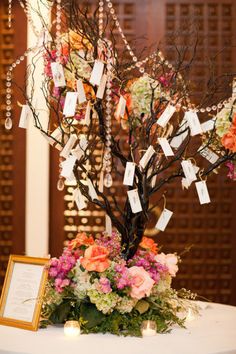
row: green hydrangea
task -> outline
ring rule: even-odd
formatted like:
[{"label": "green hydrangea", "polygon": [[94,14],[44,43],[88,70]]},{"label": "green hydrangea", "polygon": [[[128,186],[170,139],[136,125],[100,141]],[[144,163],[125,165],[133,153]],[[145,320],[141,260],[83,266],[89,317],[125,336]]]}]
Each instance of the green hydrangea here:
[{"label": "green hydrangea", "polygon": [[133,299],[128,297],[122,297],[121,299],[120,297],[120,301],[116,306],[116,310],[118,310],[122,314],[131,312],[135,306],[138,300],[137,299]]},{"label": "green hydrangea", "polygon": [[232,106],[228,105],[224,108],[217,114],[216,119],[216,125],[215,123],[216,131],[217,134],[220,138],[224,136],[223,135],[227,133],[230,128],[231,124],[231,123],[229,119],[230,117],[231,107]]},{"label": "green hydrangea", "polygon": [[86,60],[83,59],[81,53],[77,51],[74,51],[70,53],[70,59],[65,68],[65,76],[66,80],[71,81],[75,80],[75,76],[74,73],[77,72],[78,76],[83,77],[81,78],[89,79],[91,74],[91,67]]},{"label": "green hydrangea", "polygon": [[98,310],[104,313],[104,314],[108,314],[112,312],[120,300],[120,296],[113,292],[105,294],[104,293],[100,293],[99,291],[95,289],[92,289],[87,291],[87,293],[90,299],[91,303],[95,304]]}]

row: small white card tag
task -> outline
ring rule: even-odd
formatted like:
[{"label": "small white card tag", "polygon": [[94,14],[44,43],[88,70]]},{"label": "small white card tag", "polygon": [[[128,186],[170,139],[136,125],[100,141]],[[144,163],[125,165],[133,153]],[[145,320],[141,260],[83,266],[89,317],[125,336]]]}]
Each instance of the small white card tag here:
[{"label": "small white card tag", "polygon": [[215,120],[213,119],[211,119],[201,124],[202,131],[205,133],[206,132],[213,130],[215,126]]},{"label": "small white card tag", "polygon": [[134,177],[135,171],[135,163],[131,162],[127,162],[126,165],[126,167],[124,177],[123,183],[124,185],[133,186]]},{"label": "small white card tag", "polygon": [[76,107],[78,96],[78,92],[67,92],[65,99],[65,101],[63,111],[63,115],[65,115],[65,117],[73,117],[75,114]]},{"label": "small white card tag", "polygon": [[95,60],[94,66],[92,71],[90,79],[90,83],[93,85],[95,85],[99,86],[100,84],[103,73],[104,68],[104,64],[103,62],[99,60]]},{"label": "small white card tag", "polygon": [[80,79],[78,79],[77,82],[77,86],[78,98],[79,104],[81,104],[87,101],[85,92],[82,80]]},{"label": "small white card tag", "polygon": [[154,155],[155,151],[152,145],[151,144],[141,159],[139,163],[139,166],[143,168],[144,170],[145,168],[152,157]]},{"label": "small white card tag", "polygon": [[211,164],[214,164],[219,158],[220,157],[211,150],[207,147],[206,146],[203,150],[203,147],[200,147],[199,151],[200,155],[207,159]]},{"label": "small white card tag", "polygon": [[104,94],[106,86],[107,79],[107,75],[105,74],[103,74],[100,85],[99,85],[96,95],[97,98],[102,99],[103,99]]},{"label": "small white card tag", "polygon": [[60,153],[60,157],[61,156],[65,158],[67,158],[69,155],[77,139],[77,136],[75,134],[71,134],[66,144],[63,149]]},{"label": "small white card tag", "polygon": [[69,156],[65,161],[61,163],[62,168],[61,175],[61,176],[66,178],[70,178],[71,175],[73,171],[74,166],[76,161],[76,157],[74,156]]},{"label": "small white card tag", "polygon": [[100,193],[103,193],[104,189],[104,172],[102,171],[101,170],[100,175],[98,189]]},{"label": "small white card tag", "polygon": [[98,199],[98,196],[93,184],[91,180],[89,179],[87,179],[88,188],[88,192],[92,200],[97,199]]},{"label": "small white card tag", "polygon": [[66,83],[64,73],[63,67],[60,63],[54,62],[52,62],[51,65],[51,67],[53,78],[54,83],[55,87],[65,87],[66,85]]},{"label": "small white card tag", "polygon": [[161,231],[164,231],[170,220],[173,214],[173,212],[165,208],[160,216],[156,225],[155,228]]},{"label": "small white card tag", "polygon": [[73,195],[73,202],[74,200],[77,206],[78,210],[81,210],[87,207],[86,199],[82,194],[79,188],[78,187],[74,190]]},{"label": "small white card tag", "polygon": [[232,84],[232,98],[235,99],[236,97],[236,79],[234,76]]},{"label": "small white card tag", "polygon": [[192,182],[191,182],[186,178],[182,178],[181,183],[182,181],[182,189],[188,189],[190,186]]},{"label": "small white card tag", "polygon": [[111,236],[112,234],[112,224],[111,219],[106,213],[105,218],[105,230],[108,236]]},{"label": "small white card tag", "polygon": [[91,111],[91,106],[89,100],[86,107],[85,117],[84,120],[84,124],[88,126],[89,126],[91,121],[90,117]]},{"label": "small white card tag", "polygon": [[202,134],[203,131],[202,130],[201,124],[198,117],[197,113],[193,111],[187,111],[185,114],[185,119],[187,120],[190,130],[191,136],[196,136],[194,135]]},{"label": "small white card tag", "polygon": [[200,181],[195,183],[199,199],[201,205],[203,204],[207,204],[211,202],[208,191],[206,183],[206,181]]},{"label": "small white card tag", "polygon": [[131,209],[134,214],[142,211],[142,207],[139,196],[138,191],[137,189],[134,189],[127,192],[129,201],[131,208]]},{"label": "small white card tag", "polygon": [[185,160],[181,162],[181,163],[183,170],[185,176],[190,183],[196,180],[197,180],[197,178],[194,166],[193,165],[190,160]]},{"label": "small white card tag", "polygon": [[126,106],[126,101],[124,97],[122,96],[120,96],[120,97],[117,108],[115,114],[116,118],[122,117],[123,118],[125,114]]},{"label": "small white card tag", "polygon": [[161,146],[162,149],[166,157],[170,156],[174,156],[174,153],[167,139],[165,138],[158,138],[158,141]]},{"label": "small white card tag", "polygon": [[31,114],[30,107],[27,105],[23,105],[22,107],[19,123],[19,128],[27,129],[28,127],[30,115]]},{"label": "small white card tag", "polygon": [[176,134],[177,135],[173,137],[170,143],[170,146],[173,148],[178,149],[183,142],[186,138],[188,135],[188,124],[186,120],[184,119],[183,119],[178,130]]},{"label": "small white card tag", "polygon": [[175,112],[176,110],[175,106],[174,106],[170,104],[168,104],[166,108],[159,118],[158,117],[157,124],[160,126],[164,128],[167,124]]}]

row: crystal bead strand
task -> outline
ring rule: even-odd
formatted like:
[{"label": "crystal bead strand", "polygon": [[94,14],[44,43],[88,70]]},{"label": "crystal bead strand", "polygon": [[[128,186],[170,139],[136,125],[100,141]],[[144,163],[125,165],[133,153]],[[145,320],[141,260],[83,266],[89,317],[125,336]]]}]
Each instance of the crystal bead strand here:
[{"label": "crystal bead strand", "polygon": [[39,34],[38,30],[37,30],[31,15],[30,6],[29,1],[26,1],[25,5],[21,0],[19,1],[22,8],[25,13],[29,23],[33,31],[36,36],[39,36]]},{"label": "crystal bead strand", "polygon": [[99,22],[99,37],[101,38],[103,34],[103,30],[104,16],[104,3],[103,1],[99,1],[99,16],[98,14]]},{"label": "crystal bead strand", "polygon": [[60,40],[61,32],[61,15],[62,13],[61,0],[56,0],[56,37],[55,41],[56,45],[56,61],[59,62],[60,62],[61,48],[61,38]]},{"label": "crystal bead strand", "polygon": [[8,0],[8,28],[11,28],[12,24],[12,0]]},{"label": "crystal bead strand", "polygon": [[112,107],[112,103],[111,105],[112,97],[111,98],[112,90],[111,91],[112,84],[112,43],[109,41],[107,41],[108,48],[107,49],[107,69],[106,98],[105,96],[106,104],[106,119],[105,117],[106,134],[105,151],[103,161],[103,171],[105,171],[104,182],[104,186],[108,188],[112,186],[113,182],[111,172],[111,166],[112,162],[111,157],[111,129]]}]

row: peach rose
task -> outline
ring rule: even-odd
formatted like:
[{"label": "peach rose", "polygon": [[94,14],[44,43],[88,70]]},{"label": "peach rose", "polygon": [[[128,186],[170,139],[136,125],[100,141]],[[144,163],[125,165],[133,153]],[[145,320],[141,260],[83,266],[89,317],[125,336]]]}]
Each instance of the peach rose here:
[{"label": "peach rose", "polygon": [[144,236],[142,239],[142,240],[139,246],[150,251],[155,254],[157,254],[158,250],[157,245],[152,239]]},{"label": "peach rose", "polygon": [[233,129],[230,129],[229,132],[224,135],[221,140],[223,146],[227,149],[228,149],[233,152],[236,152],[236,136]]},{"label": "peach rose", "polygon": [[81,246],[89,246],[94,244],[94,240],[92,236],[87,236],[85,232],[81,232],[83,233],[78,233],[75,239],[71,240],[68,244],[68,249],[71,250],[72,250]]},{"label": "peach rose", "polygon": [[109,254],[108,250],[104,247],[96,245],[92,245],[85,250],[84,256],[80,260],[81,265],[88,271],[92,271],[101,272],[105,271],[110,265],[110,261],[108,258],[108,254]]},{"label": "peach rose", "polygon": [[150,276],[148,272],[142,267],[132,266],[134,267],[129,268],[129,275],[131,276],[131,280],[132,282],[130,295],[131,297],[136,299],[140,299],[146,296],[149,296],[152,288],[155,282],[154,281]]},{"label": "peach rose", "polygon": [[162,254],[158,254],[155,258],[156,261],[161,264],[167,267],[168,269],[169,274],[174,278],[178,270],[178,264],[177,266],[178,261],[178,257],[174,254],[168,254],[160,253]]}]

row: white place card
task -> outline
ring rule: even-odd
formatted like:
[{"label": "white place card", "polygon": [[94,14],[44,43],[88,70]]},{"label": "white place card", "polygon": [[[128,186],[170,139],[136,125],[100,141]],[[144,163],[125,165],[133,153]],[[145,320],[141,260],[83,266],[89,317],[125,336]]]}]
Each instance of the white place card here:
[{"label": "white place card", "polygon": [[63,149],[60,153],[60,157],[61,156],[65,158],[67,158],[69,155],[73,147],[74,146],[77,139],[77,136],[75,134],[71,134],[66,144]]},{"label": "white place card", "polygon": [[187,178],[190,183],[196,180],[197,180],[197,178],[195,170],[193,165],[190,160],[185,160],[181,162],[181,166],[182,166],[185,177]]},{"label": "white place card", "polygon": [[215,126],[215,119],[211,119],[201,124],[201,126],[203,133],[213,130]]},{"label": "white place card", "polygon": [[172,139],[170,143],[170,146],[173,148],[178,149],[184,141],[188,135],[188,124],[186,120],[184,119],[183,119],[180,125],[180,127],[176,133],[176,134]]},{"label": "white place card", "polygon": [[197,113],[193,111],[186,111],[185,115],[185,119],[187,120],[190,130],[191,136],[196,136],[194,135],[202,134],[203,131],[202,130],[201,124],[198,117]]},{"label": "white place card", "polygon": [[53,78],[54,83],[55,87],[64,87],[66,86],[66,82],[65,79],[63,66],[60,63],[56,62],[52,62],[51,65],[51,67]]},{"label": "white place card", "polygon": [[190,186],[192,182],[191,182],[186,178],[182,178],[181,183],[182,185],[182,189],[188,189]]},{"label": "white place card", "polygon": [[160,144],[163,151],[166,157],[170,156],[174,156],[174,153],[167,139],[165,138],[158,138],[158,143]]},{"label": "white place card", "polygon": [[98,187],[99,192],[102,193],[103,193],[104,189],[104,171],[101,171],[100,174],[99,182]]},{"label": "white place card", "polygon": [[176,110],[175,106],[174,106],[170,104],[168,104],[166,108],[159,118],[158,117],[157,124],[160,126],[164,128],[167,124],[175,112]]},{"label": "white place card", "polygon": [[91,121],[91,117],[90,119],[91,113],[91,106],[90,101],[88,101],[85,114],[84,123],[85,125],[89,126]]},{"label": "white place card", "polygon": [[103,74],[100,85],[99,85],[96,95],[97,98],[102,99],[103,99],[104,94],[106,86],[107,79],[107,75],[105,74]]},{"label": "white place card", "polygon": [[105,218],[105,230],[108,236],[111,236],[112,234],[112,224],[111,219],[106,213]]},{"label": "white place card", "polygon": [[104,63],[103,62],[99,60],[95,60],[94,66],[92,71],[90,79],[90,83],[95,86],[95,85],[98,86],[100,85],[102,76],[103,74],[104,67]]},{"label": "white place card", "polygon": [[78,186],[74,191],[73,194],[73,201],[76,203],[78,210],[81,210],[87,207],[87,201],[86,199],[82,194]]},{"label": "white place card", "polygon": [[29,120],[31,113],[30,107],[27,105],[23,105],[22,107],[19,123],[19,128],[27,129],[28,128]]},{"label": "white place card", "polygon": [[67,92],[66,94],[64,106],[63,111],[63,115],[65,115],[65,117],[73,117],[75,114],[76,107],[78,96],[78,92]]},{"label": "white place card", "polygon": [[232,96],[233,100],[236,99],[236,77],[233,78],[232,87]]},{"label": "white place card", "polygon": [[82,80],[80,79],[78,79],[77,82],[77,86],[78,98],[79,104],[82,104],[87,101],[85,92]]},{"label": "white place card", "polygon": [[69,178],[71,177],[76,160],[76,157],[74,156],[69,156],[66,160],[61,163],[62,168],[61,175],[62,177]]},{"label": "white place card", "polygon": [[127,162],[126,165],[126,167],[124,177],[123,183],[124,185],[133,186],[134,177],[135,171],[135,163],[131,162]]},{"label": "white place card", "polygon": [[88,192],[92,200],[97,199],[98,199],[98,196],[96,191],[92,182],[89,178],[87,178]]},{"label": "white place card", "polygon": [[155,227],[157,229],[161,231],[164,231],[170,220],[173,214],[173,212],[165,208],[161,214],[159,218]]},{"label": "white place card", "polygon": [[142,207],[139,196],[138,191],[137,189],[134,189],[127,192],[129,201],[131,208],[131,209],[134,214],[142,211]]},{"label": "white place card", "polygon": [[151,144],[141,159],[139,163],[139,166],[143,168],[144,170],[145,168],[152,157],[154,155],[155,151],[152,145]]},{"label": "white place card", "polygon": [[122,96],[120,96],[119,102],[116,110],[115,115],[117,118],[121,117],[123,118],[125,114],[126,106],[126,101],[124,97]]},{"label": "white place card", "polygon": [[206,159],[212,164],[214,164],[219,158],[219,156],[217,154],[207,147],[206,146],[203,150],[203,147],[200,147],[199,151],[200,155],[204,157]]},{"label": "white place card", "polygon": [[203,204],[207,204],[211,202],[206,183],[206,181],[198,181],[200,182],[196,182],[195,184],[199,199],[201,205]]}]

